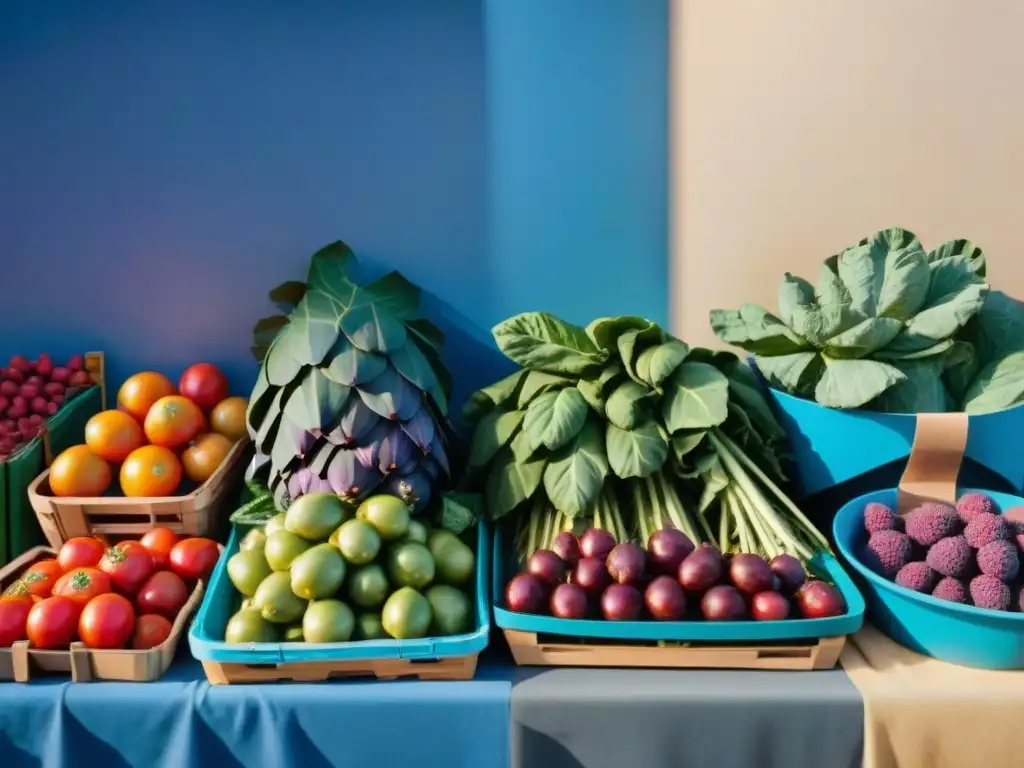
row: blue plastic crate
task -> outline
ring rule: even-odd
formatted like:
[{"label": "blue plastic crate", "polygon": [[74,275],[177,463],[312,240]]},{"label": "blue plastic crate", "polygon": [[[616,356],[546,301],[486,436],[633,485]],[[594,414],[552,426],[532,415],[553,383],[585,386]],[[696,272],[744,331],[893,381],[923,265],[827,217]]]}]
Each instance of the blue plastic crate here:
[{"label": "blue plastic crate", "polygon": [[[833,522],[834,538],[842,556],[850,565],[863,591],[872,623],[895,641],[919,653],[954,664],[985,669],[1024,669],[1024,614],[987,610],[942,600],[907,589],[875,573],[864,565],[861,560],[868,536],[863,526],[863,509],[869,502],[878,502],[896,509],[897,489],[887,489],[863,495],[849,502],[840,509]],[[1002,510],[1024,504],[1024,499],[1007,494],[987,492]]]},{"label": "blue plastic crate", "polygon": [[835,558],[829,555],[817,555],[811,566],[836,585],[846,601],[848,612],[844,615],[821,619],[791,619],[780,621],[709,622],[705,621],[623,621],[564,619],[543,615],[516,613],[503,607],[505,583],[515,574],[514,560],[499,530],[494,537],[494,573],[492,583],[492,599],[494,603],[495,623],[499,628],[527,632],[587,638],[614,639],[628,641],[690,641],[747,643],[833,637],[851,634],[859,630],[863,624],[865,608],[864,600],[853,582]]},{"label": "blue plastic crate", "polygon": [[408,640],[382,640],[316,644],[291,642],[273,643],[227,644],[224,640],[225,625],[241,603],[241,597],[230,581],[227,572],[227,560],[239,550],[239,529],[234,527],[224,553],[214,571],[205,597],[189,633],[189,645],[193,656],[200,661],[241,664],[283,664],[301,662],[340,662],[387,659],[425,660],[473,655],[483,651],[489,642],[490,608],[487,589],[487,576],[490,572],[490,538],[487,526],[481,523],[477,531],[475,601],[475,630],[470,634]]},{"label": "blue plastic crate", "polygon": [[[812,495],[890,463],[909,457],[916,426],[916,416],[912,414],[891,414],[826,408],[813,401],[799,398],[764,385],[765,389],[788,436],[793,460],[797,468],[797,475],[794,479],[803,494]],[[1024,452],[1024,404],[1001,411],[970,417],[968,441],[965,455],[1004,478],[1017,490],[1024,491],[1024,463],[1019,458]],[[750,366],[756,371],[755,360],[750,358]]]}]

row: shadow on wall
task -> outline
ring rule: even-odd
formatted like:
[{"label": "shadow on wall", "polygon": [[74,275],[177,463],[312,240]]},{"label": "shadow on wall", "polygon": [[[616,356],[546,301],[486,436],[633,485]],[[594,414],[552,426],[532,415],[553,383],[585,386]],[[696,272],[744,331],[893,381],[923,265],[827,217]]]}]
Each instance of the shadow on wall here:
[{"label": "shadow on wall", "polygon": [[[113,0],[92,4],[58,0],[46,3],[13,3],[0,6],[0,168],[0,267],[5,285],[0,333],[0,357],[49,351],[58,357],[93,348],[107,351],[114,385],[136,369],[154,368],[175,376],[197,358],[223,365],[237,391],[247,391],[257,370],[249,352],[251,324],[271,311],[266,291],[285,280],[304,277],[310,254],[333,239],[345,239],[359,254],[397,269],[437,297],[470,330],[493,325],[486,228],[486,172],[485,62],[481,0],[378,0],[307,0],[298,7],[267,0],[216,3]],[[462,344],[446,319],[436,317],[450,334],[449,364],[458,371]],[[464,388],[483,383],[470,372]]]}]

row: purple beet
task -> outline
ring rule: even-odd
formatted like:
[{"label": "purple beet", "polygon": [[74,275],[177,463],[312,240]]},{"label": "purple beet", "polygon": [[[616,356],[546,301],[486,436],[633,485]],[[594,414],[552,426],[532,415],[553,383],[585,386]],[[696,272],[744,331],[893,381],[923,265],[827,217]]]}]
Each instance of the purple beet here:
[{"label": "purple beet", "polygon": [[540,614],[544,613],[549,592],[548,585],[530,573],[520,573],[511,579],[506,588],[506,605],[510,611],[522,613]]},{"label": "purple beet", "polygon": [[770,561],[769,566],[774,574],[779,578],[781,591],[791,595],[804,583],[806,576],[803,566],[797,558],[788,554],[780,554]]},{"label": "purple beet", "polygon": [[571,566],[573,566],[577,563],[581,556],[579,541],[573,533],[569,531],[563,531],[556,535],[552,543],[551,548],[561,559]]},{"label": "purple beet", "polygon": [[836,588],[820,580],[809,580],[798,591],[795,596],[797,604],[805,618],[825,618],[845,614],[847,609],[844,598]]},{"label": "purple beet", "polygon": [[650,583],[645,591],[644,598],[647,609],[653,618],[658,620],[675,621],[682,619],[687,609],[686,593],[674,578],[670,576],[663,575],[657,577]]},{"label": "purple beet", "polygon": [[651,533],[647,543],[648,558],[654,571],[663,574],[675,575],[682,560],[694,551],[694,544],[685,534],[675,528],[664,528]]},{"label": "purple beet", "polygon": [[564,581],[565,575],[565,563],[556,553],[550,550],[538,550],[531,555],[527,562],[526,571],[549,585],[554,586]]},{"label": "purple beet", "polygon": [[585,558],[592,557],[604,561],[613,548],[616,546],[616,541],[608,532],[597,528],[589,528],[580,537],[579,541],[581,556]]},{"label": "purple beet", "polygon": [[718,584],[722,577],[724,569],[721,553],[711,545],[702,545],[684,559],[680,564],[677,576],[680,584],[687,590],[691,592],[703,592]]},{"label": "purple beet", "polygon": [[611,584],[603,593],[601,597],[601,609],[605,619],[616,621],[627,621],[636,619],[642,610],[644,602],[640,592],[635,587],[625,584]]},{"label": "purple beet", "polygon": [[642,580],[646,566],[646,555],[643,549],[633,543],[623,543],[615,546],[608,555],[606,562],[606,567],[613,580],[621,584],[636,584]]},{"label": "purple beet", "polygon": [[751,596],[763,592],[772,590],[774,586],[774,575],[767,562],[757,554],[737,553],[731,559],[729,565],[729,578],[733,585],[746,595]]},{"label": "purple beet", "polygon": [[766,591],[754,595],[751,599],[751,617],[757,621],[775,621],[787,619],[791,612],[791,603],[777,591]]},{"label": "purple beet", "polygon": [[585,557],[580,559],[570,577],[570,582],[577,585],[592,595],[599,595],[612,581],[603,560]]},{"label": "purple beet", "polygon": [[553,616],[566,619],[581,619],[586,618],[588,611],[588,600],[587,593],[579,586],[572,584],[559,584],[552,592],[550,600],[550,611]]},{"label": "purple beet", "polygon": [[735,621],[744,619],[746,615],[746,604],[741,594],[735,587],[728,585],[716,585],[707,590],[701,601],[701,610],[706,620],[711,621]]}]

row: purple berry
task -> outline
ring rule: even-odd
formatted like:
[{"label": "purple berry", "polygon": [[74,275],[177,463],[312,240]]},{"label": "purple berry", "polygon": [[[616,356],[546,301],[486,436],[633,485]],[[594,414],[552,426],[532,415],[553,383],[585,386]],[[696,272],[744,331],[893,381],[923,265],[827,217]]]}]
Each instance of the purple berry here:
[{"label": "purple berry", "polygon": [[883,504],[875,502],[868,503],[864,510],[864,526],[867,532],[871,534],[884,530],[896,530],[898,518],[891,508]]},{"label": "purple berry", "polygon": [[990,542],[979,549],[976,558],[978,567],[982,574],[988,575],[1007,583],[1013,580],[1018,574],[1020,565],[1016,546],[1011,542],[1004,540],[996,540]]},{"label": "purple berry", "polygon": [[955,535],[959,530],[960,522],[954,510],[947,505],[936,502],[928,502],[909,513],[904,520],[906,534],[914,541],[922,546],[927,547],[931,546],[941,539]]},{"label": "purple berry", "polygon": [[926,556],[926,561],[929,566],[943,576],[958,578],[965,578],[973,573],[974,555],[963,536],[952,536],[940,540],[929,549]]},{"label": "purple berry", "polygon": [[949,577],[941,578],[931,593],[933,597],[957,603],[966,603],[967,597],[967,590],[963,582],[957,579]]},{"label": "purple berry", "polygon": [[1000,516],[992,513],[981,512],[977,514],[966,526],[964,530],[964,536],[970,546],[975,549],[979,549],[990,542],[996,540],[1012,540],[1013,532],[1007,521]]},{"label": "purple berry", "polygon": [[896,575],[895,582],[901,586],[919,592],[926,593],[930,592],[938,578],[938,574],[926,563],[918,561],[906,564]]},{"label": "purple berry", "polygon": [[1011,601],[1011,594],[1008,586],[994,577],[982,574],[972,579],[969,585],[970,598],[976,607],[1004,611],[1009,608]]},{"label": "purple berry", "polygon": [[910,559],[912,548],[911,540],[904,534],[893,530],[883,530],[871,535],[865,551],[865,563],[876,572],[890,579],[894,578],[899,571]]}]

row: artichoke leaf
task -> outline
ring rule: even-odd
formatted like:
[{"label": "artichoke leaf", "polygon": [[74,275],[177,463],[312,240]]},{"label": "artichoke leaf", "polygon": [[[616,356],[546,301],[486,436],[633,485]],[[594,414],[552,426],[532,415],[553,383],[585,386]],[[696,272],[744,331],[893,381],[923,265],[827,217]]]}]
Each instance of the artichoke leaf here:
[{"label": "artichoke leaf", "polygon": [[430,394],[443,414],[447,415],[447,397],[438,378],[435,373],[434,368],[416,342],[410,339],[403,346],[390,352],[388,356],[390,362],[401,376],[420,389]]},{"label": "artichoke leaf", "polygon": [[396,472],[400,474],[406,474],[414,469],[421,452],[400,426],[395,425],[390,428],[379,444],[378,457],[378,467],[382,473],[386,474]]},{"label": "artichoke leaf", "polygon": [[393,421],[405,421],[411,419],[420,408],[422,403],[422,392],[401,376],[393,366],[388,365],[378,377],[357,388],[360,398],[373,411],[386,419]]},{"label": "artichoke leaf", "polygon": [[293,424],[306,430],[316,430],[327,429],[338,417],[349,396],[350,388],[344,385],[335,383],[324,375],[321,369],[314,367],[307,367],[299,381],[298,387],[293,390],[284,405],[283,411],[286,418]]},{"label": "artichoke leaf", "polygon": [[353,346],[365,352],[390,353],[400,348],[407,340],[406,328],[400,320],[375,303],[355,305],[349,308],[340,319],[341,328]]},{"label": "artichoke leaf", "polygon": [[279,388],[272,386],[266,378],[266,367],[262,366],[257,375],[257,379],[249,399],[246,411],[246,420],[247,428],[250,438],[255,442],[256,435],[266,419],[269,410],[279,392]]},{"label": "artichoke leaf", "polygon": [[415,444],[424,452],[428,450],[436,431],[436,424],[426,409],[421,408],[409,419],[401,423],[401,427]]},{"label": "artichoke leaf", "polygon": [[322,372],[333,381],[348,386],[358,386],[372,380],[381,374],[387,365],[387,359],[384,355],[361,351],[352,345],[344,335],[340,334],[325,360]]},{"label": "artichoke leaf", "polygon": [[444,344],[444,333],[435,325],[428,320],[417,318],[418,319],[407,320],[405,324],[408,332],[421,341],[436,352],[441,354]]},{"label": "artichoke leaf", "polygon": [[373,303],[386,311],[394,317],[404,321],[414,319],[418,313],[421,295],[420,289],[410,282],[399,271],[392,271],[365,286],[364,291],[372,296]]}]

